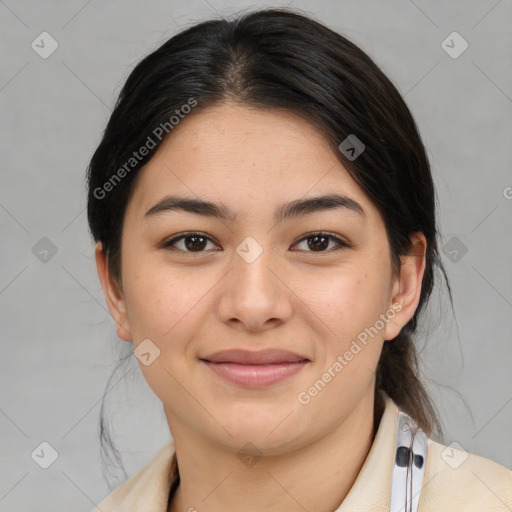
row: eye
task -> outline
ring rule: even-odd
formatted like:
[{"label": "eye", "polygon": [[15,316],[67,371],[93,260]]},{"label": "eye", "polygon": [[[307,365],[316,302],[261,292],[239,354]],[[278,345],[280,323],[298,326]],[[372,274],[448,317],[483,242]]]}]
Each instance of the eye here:
[{"label": "eye", "polygon": [[[178,250],[191,253],[198,253],[205,252],[204,249],[208,242],[213,242],[213,240],[209,237],[200,233],[190,232],[192,233],[186,233],[170,239],[162,243],[160,247],[172,250]],[[183,242],[180,248],[174,245],[179,242]]]},{"label": "eye", "polygon": [[306,247],[313,249],[308,252],[333,252],[331,251],[324,251],[329,245],[331,241],[335,242],[337,247],[333,250],[336,250],[342,247],[349,247],[349,244],[346,243],[338,237],[333,235],[329,233],[321,232],[316,233],[312,233],[302,238],[298,243],[298,244],[306,242]]}]

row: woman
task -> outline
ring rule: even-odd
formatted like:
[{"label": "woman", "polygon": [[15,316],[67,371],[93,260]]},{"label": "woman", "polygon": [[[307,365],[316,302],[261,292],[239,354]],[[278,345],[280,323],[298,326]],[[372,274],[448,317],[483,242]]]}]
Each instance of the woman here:
[{"label": "woman", "polygon": [[464,510],[510,510],[512,506],[512,472],[497,463],[440,443],[440,425],[433,405],[419,378],[413,336],[431,293],[437,268],[446,276],[438,254],[435,191],[427,157],[412,116],[396,89],[366,54],[342,36],[306,16],[288,10],[274,9],[253,12],[232,21],[217,20],[201,23],[177,34],[139,63],[128,78],[89,167],[88,221],[95,241],[98,273],[120,339],[132,344],[145,380],[162,402],[172,439],[146,466],[107,496],[95,510],[130,510],[160,512],[241,510],[245,511]]}]

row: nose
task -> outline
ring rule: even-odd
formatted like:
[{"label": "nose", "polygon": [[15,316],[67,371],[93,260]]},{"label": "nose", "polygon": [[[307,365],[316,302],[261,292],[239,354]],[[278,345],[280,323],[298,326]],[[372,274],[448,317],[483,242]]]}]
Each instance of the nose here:
[{"label": "nose", "polygon": [[222,321],[226,322],[239,329],[254,332],[274,327],[289,320],[293,312],[293,293],[286,283],[286,279],[270,249],[259,248],[250,240],[247,245],[241,244],[233,258],[233,265],[231,270],[223,281],[222,295],[218,305],[218,313]]}]

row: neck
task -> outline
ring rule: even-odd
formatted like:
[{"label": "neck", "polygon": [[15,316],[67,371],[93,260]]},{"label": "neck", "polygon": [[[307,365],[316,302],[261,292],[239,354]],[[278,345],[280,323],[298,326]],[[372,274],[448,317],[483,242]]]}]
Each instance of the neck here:
[{"label": "neck", "polygon": [[331,511],[338,508],[352,487],[372,445],[383,410],[383,402],[372,392],[365,396],[341,425],[320,439],[298,450],[278,456],[263,457],[250,466],[244,466],[232,451],[199,436],[175,422],[172,429],[179,467],[180,482],[172,500],[168,512],[184,512],[206,509],[212,512],[218,512],[228,510],[297,512],[306,510]]}]

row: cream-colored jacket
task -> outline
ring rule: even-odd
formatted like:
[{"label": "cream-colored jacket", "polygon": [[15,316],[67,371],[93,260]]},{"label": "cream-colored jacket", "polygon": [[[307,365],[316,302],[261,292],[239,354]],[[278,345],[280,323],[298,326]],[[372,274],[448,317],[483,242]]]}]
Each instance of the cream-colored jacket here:
[{"label": "cream-colored jacket", "polygon": [[[512,512],[512,471],[492,460],[437,443],[429,438],[425,474],[418,512]],[[352,488],[335,512],[389,512],[392,470],[395,458],[397,422],[399,409],[388,396],[384,394],[385,408],[373,444]],[[170,489],[177,476],[173,471],[174,441],[172,440],[157,453],[153,459],[136,474],[117,487],[92,512],[166,512]]]}]

